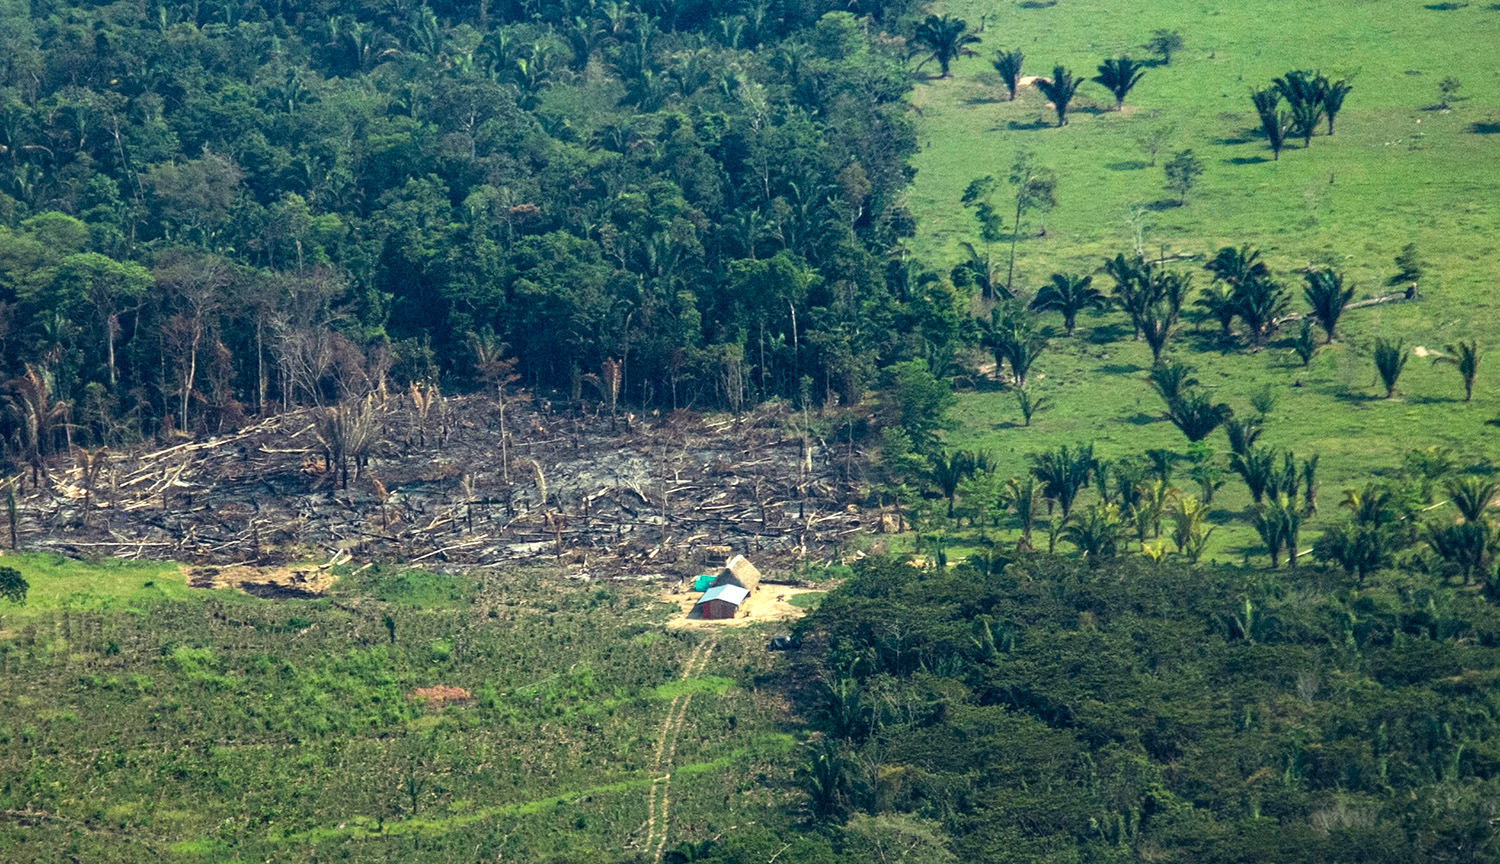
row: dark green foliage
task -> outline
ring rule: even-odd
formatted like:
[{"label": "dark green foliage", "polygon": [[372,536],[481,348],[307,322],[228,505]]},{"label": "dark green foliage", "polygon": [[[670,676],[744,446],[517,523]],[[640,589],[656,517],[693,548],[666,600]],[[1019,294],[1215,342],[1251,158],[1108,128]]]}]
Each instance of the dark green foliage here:
[{"label": "dark green foliage", "polygon": [[1282,95],[1275,87],[1252,93],[1252,100],[1261,125],[1261,129],[1273,151],[1273,158],[1279,161],[1279,156],[1285,145],[1286,137],[1295,129],[1295,121],[1292,114],[1280,107]]},{"label": "dark green foliage", "polygon": [[1146,73],[1143,65],[1126,56],[1115,59],[1106,59],[1098,68],[1098,74],[1092,80],[1110,91],[1116,100],[1117,110],[1122,106],[1127,95]]},{"label": "dark green foliage", "polygon": [[1434,365],[1441,364],[1452,365],[1461,376],[1465,391],[1465,402],[1472,401],[1473,391],[1482,354],[1477,340],[1462,341],[1445,346],[1444,353],[1434,358]]},{"label": "dark green foliage", "polygon": [[1018,49],[1014,51],[997,51],[995,58],[990,61],[1007,88],[1009,101],[1014,101],[1021,76],[1024,57],[1023,53]]},{"label": "dark green foliage", "polygon": [[1053,273],[1049,283],[1041,288],[1031,303],[1029,308],[1035,311],[1056,311],[1062,314],[1066,336],[1074,336],[1077,315],[1084,310],[1107,308],[1108,302],[1103,293],[1092,286],[1092,276],[1078,276]]},{"label": "dark green foliage", "polygon": [[991,351],[995,359],[997,379],[1003,365],[1009,365],[1015,386],[1019,389],[1025,389],[1031,367],[1047,346],[1047,341],[1037,330],[1033,321],[1023,313],[995,308],[990,321],[985,323],[981,340],[983,345]]},{"label": "dark green foliage", "polygon": [[1314,331],[1311,317],[1305,317],[1302,321],[1298,333],[1293,342],[1293,348],[1304,368],[1308,367],[1315,356],[1319,347]]},{"label": "dark green foliage", "polygon": [[1187,438],[1191,442],[1198,442],[1204,439],[1232,416],[1232,411],[1227,404],[1213,403],[1209,395],[1194,389],[1168,400],[1167,416]]},{"label": "dark green foliage", "polygon": [[943,79],[949,77],[951,63],[961,55],[973,53],[966,46],[979,43],[981,38],[968,31],[968,25],[964,20],[945,15],[941,16],[929,15],[914,31],[914,41],[931,52],[930,58],[938,61]]},{"label": "dark green foliage", "polygon": [[1051,78],[1038,78],[1034,84],[1052,104],[1057,116],[1057,123],[1059,127],[1066,125],[1067,121],[1066,117],[1069,105],[1082,81],[1061,65],[1054,67]]},{"label": "dark green foliage", "polygon": [[1169,406],[1200,382],[1194,376],[1195,366],[1174,361],[1155,365],[1148,375],[1148,379],[1154,389]]},{"label": "dark green foliage", "polygon": [[1410,355],[1404,348],[1404,341],[1399,339],[1393,343],[1383,338],[1377,338],[1374,349],[1373,357],[1377,372],[1385,388],[1387,399],[1394,398],[1397,384]]},{"label": "dark green foliage", "polygon": [[1053,451],[1033,455],[1031,473],[1041,483],[1043,496],[1050,502],[1055,502],[1060,507],[1064,522],[1069,516],[1079,493],[1086,489],[1097,465],[1093,453],[1093,445],[1080,445],[1073,447],[1065,445]]},{"label": "dark green foliage", "polygon": [[1334,122],[1337,115],[1342,109],[1346,97],[1353,88],[1351,83],[1343,79],[1326,84],[1323,88],[1323,109],[1327,119],[1327,129],[1330,136],[1334,134]]},{"label": "dark green foliage", "polygon": [[16,605],[25,605],[30,585],[18,570],[10,567],[0,567],[0,598],[3,598]]},{"label": "dark green foliage", "polygon": [[1163,860],[1179,862],[1485,860],[1500,839],[1489,796],[1500,791],[1479,751],[1497,731],[1485,682],[1500,666],[1496,615],[1489,600],[1432,582],[1418,587],[1395,573],[1370,573],[1365,589],[1336,569],[1286,575],[1148,562],[1144,557],[1089,554],[1084,562],[1020,555],[1001,571],[921,571],[893,560],[869,560],[800,627],[805,643],[826,645],[817,659],[825,675],[852,676],[883,695],[882,721],[848,742],[850,763],[871,766],[848,776],[848,790],[872,815],[912,812],[914,802],[944,793],[985,804],[981,816],[960,807],[917,809],[937,823],[959,861],[1125,861],[1144,848]]},{"label": "dark green foliage", "polygon": [[883,425],[903,430],[919,451],[929,451],[937,440],[937,433],[950,425],[946,412],[957,402],[949,383],[934,376],[925,360],[918,359],[891,366],[885,373],[886,385],[880,395],[877,408]]},{"label": "dark green foliage", "polygon": [[[885,255],[913,226],[901,200],[916,139],[904,99],[912,78],[894,34],[911,32],[910,2],[876,0],[852,10],[832,0],[755,9],[655,2],[314,7],[298,2],[262,7],[7,7],[0,14],[0,259],[0,302],[12,310],[0,367],[14,411],[0,418],[0,438],[36,427],[36,440],[8,450],[11,468],[71,443],[112,447],[170,433],[216,434],[287,408],[342,402],[387,379],[398,388],[443,376],[445,393],[480,383],[467,335],[488,330],[509,347],[521,387],[569,392],[574,372],[624,360],[619,400],[652,409],[740,407],[773,397],[797,398],[805,374],[849,404],[872,386],[872,372],[945,342],[918,283],[886,281]],[[926,30],[945,63],[976,39],[958,20],[940,18]]]},{"label": "dark green foliage", "polygon": [[1293,133],[1304,139],[1304,146],[1308,146],[1317,126],[1325,115],[1325,104],[1330,86],[1327,77],[1308,71],[1294,70],[1274,80],[1274,86],[1290,106]]},{"label": "dark green foliage", "polygon": [[1354,293],[1354,287],[1345,288],[1343,273],[1330,270],[1310,270],[1305,274],[1306,286],[1304,296],[1311,310],[1311,314],[1325,332],[1327,342],[1331,343],[1335,340],[1337,323]]}]

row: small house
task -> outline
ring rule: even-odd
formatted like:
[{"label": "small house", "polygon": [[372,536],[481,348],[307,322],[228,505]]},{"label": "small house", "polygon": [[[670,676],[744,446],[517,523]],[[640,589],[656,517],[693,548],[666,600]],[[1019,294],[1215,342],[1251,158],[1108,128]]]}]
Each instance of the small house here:
[{"label": "small house", "polygon": [[705,592],[696,604],[694,608],[704,620],[722,620],[734,618],[750,592],[742,587],[734,585],[718,585]]},{"label": "small house", "polygon": [[736,586],[744,589],[747,595],[755,591],[762,577],[760,571],[745,558],[741,555],[736,555],[729,559],[726,565],[712,583],[713,587],[728,586]]}]

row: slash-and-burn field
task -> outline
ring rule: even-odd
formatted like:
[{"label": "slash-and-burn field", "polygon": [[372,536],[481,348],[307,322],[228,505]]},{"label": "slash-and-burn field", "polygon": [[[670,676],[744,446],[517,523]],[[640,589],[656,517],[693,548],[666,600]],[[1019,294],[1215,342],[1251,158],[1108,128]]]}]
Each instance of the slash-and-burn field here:
[{"label": "slash-and-burn field", "polygon": [[488,565],[547,562],[596,578],[684,575],[725,548],[752,556],[765,566],[784,567],[809,557],[828,557],[853,534],[881,523],[863,478],[864,455],[854,445],[817,439],[799,413],[773,405],[739,416],[705,417],[684,412],[662,417],[612,416],[540,400],[508,399],[503,412],[494,398],[415,393],[324,409],[294,411],[230,434],[164,447],[59,454],[20,484],[18,533],[21,547],[79,556],[174,560],[202,567],[270,566],[342,556],[420,564]]}]

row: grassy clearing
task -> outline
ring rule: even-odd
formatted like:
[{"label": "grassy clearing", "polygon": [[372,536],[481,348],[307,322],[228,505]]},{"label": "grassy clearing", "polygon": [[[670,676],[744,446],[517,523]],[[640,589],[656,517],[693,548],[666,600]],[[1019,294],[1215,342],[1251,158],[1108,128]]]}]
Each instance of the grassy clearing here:
[{"label": "grassy clearing", "polygon": [[[1414,2],[1291,3],[1267,0],[1212,5],[1164,0],[1141,7],[1094,0],[1070,0],[1052,5],[953,0],[940,6],[976,24],[988,14],[982,57],[961,60],[951,80],[920,83],[913,100],[922,110],[923,148],[911,202],[921,221],[914,251],[943,267],[959,259],[959,241],[978,239],[972,220],[957,201],[969,180],[989,172],[1003,179],[1018,151],[1029,150],[1059,174],[1058,208],[1047,217],[1045,239],[1026,231],[1018,246],[1018,285],[1035,287],[1053,271],[1094,272],[1104,257],[1131,249],[1133,230],[1125,223],[1132,206],[1145,206],[1144,246],[1152,253],[1209,253],[1221,245],[1255,244],[1300,299],[1301,279],[1289,270],[1313,263],[1343,268],[1360,297],[1384,293],[1400,246],[1415,241],[1429,265],[1421,302],[1350,311],[1341,327],[1341,339],[1303,370],[1284,341],[1260,353],[1226,352],[1186,329],[1170,354],[1195,366],[1216,397],[1244,412],[1250,395],[1270,385],[1280,398],[1263,441],[1322,457],[1321,482],[1329,499],[1354,479],[1394,466],[1411,447],[1449,446],[1472,463],[1492,459],[1500,449],[1490,421],[1500,394],[1500,367],[1484,366],[1472,405],[1464,403],[1457,373],[1413,357],[1400,383],[1402,399],[1385,401],[1369,351],[1376,334],[1435,349],[1459,338],[1476,338],[1493,352],[1500,276],[1500,78],[1491,61],[1500,11],[1484,3],[1444,10]],[[1187,442],[1161,415],[1159,401],[1144,380],[1151,356],[1120,313],[1082,318],[1077,339],[1054,338],[1034,387],[1056,404],[1023,430],[1012,394],[991,388],[964,394],[952,444],[995,452],[1006,471],[1021,471],[1027,454],[1065,442],[1096,441],[1101,455],[1115,457],[1161,446],[1181,450]],[[1067,128],[1050,128],[1052,114],[1033,87],[1009,104],[987,58],[998,48],[1022,48],[1028,75],[1049,74],[1055,62],[1088,77],[1106,56],[1147,56],[1139,46],[1154,28],[1180,29],[1188,45],[1170,65],[1150,69],[1121,112],[1101,110],[1114,100],[1098,85],[1084,84]],[[1259,135],[1248,92],[1293,68],[1315,68],[1356,82],[1331,138],[1321,131],[1306,151],[1299,141],[1276,161]],[[1172,206],[1160,165],[1174,151],[1188,147],[1204,160],[1206,171],[1184,207]],[[1176,129],[1153,168],[1137,145],[1137,137],[1158,124]],[[1239,526],[1215,534],[1215,553],[1235,557],[1254,542],[1250,529]],[[1451,75],[1463,81],[1463,99],[1449,111],[1434,110],[1438,80]],[[1237,481],[1226,487],[1218,522],[1245,506]],[[1054,314],[1043,319],[1060,338],[1061,324]],[[1222,433],[1209,440],[1223,450]]]},{"label": "grassy clearing", "polygon": [[827,592],[803,592],[805,593],[795,594],[788,598],[789,604],[795,607],[811,611],[817,608],[825,597]]},{"label": "grassy clearing", "polygon": [[161,601],[184,600],[198,592],[189,588],[183,575],[176,564],[155,562],[133,562],[114,559],[103,559],[91,563],[76,561],[52,554],[11,554],[0,555],[0,565],[17,569],[30,585],[26,604],[20,607],[0,599],[0,617],[23,620],[63,610],[96,612],[141,609]]}]

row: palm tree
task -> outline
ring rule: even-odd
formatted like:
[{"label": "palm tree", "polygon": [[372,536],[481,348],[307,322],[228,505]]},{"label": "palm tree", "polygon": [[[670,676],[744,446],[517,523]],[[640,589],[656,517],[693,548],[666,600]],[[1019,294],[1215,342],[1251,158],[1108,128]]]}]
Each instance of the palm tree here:
[{"label": "palm tree", "polygon": [[939,61],[942,78],[950,77],[950,63],[962,54],[970,53],[966,46],[981,42],[980,37],[968,32],[966,21],[946,15],[941,16],[929,15],[924,22],[918,25],[914,34],[914,41],[931,52],[930,58]]},{"label": "palm tree", "polygon": [[1273,159],[1279,161],[1279,156],[1284,146],[1287,135],[1292,131],[1294,124],[1292,115],[1280,108],[1281,93],[1274,88],[1253,92],[1252,99],[1264,133],[1273,151]]},{"label": "palm tree", "polygon": [[1328,344],[1335,341],[1336,324],[1354,293],[1353,287],[1345,289],[1343,276],[1340,272],[1328,270],[1311,270],[1304,275],[1308,285],[1304,290],[1304,297],[1311,308],[1311,313],[1325,332]]},{"label": "palm tree", "polygon": [[1052,407],[1053,402],[1050,398],[1033,396],[1030,390],[1022,389],[1017,389],[1016,394],[1019,409],[1023,417],[1023,426],[1029,427],[1032,419],[1035,414]]},{"label": "palm tree", "polygon": [[[1087,487],[1096,465],[1092,445],[1078,445],[1075,449],[1065,445],[1054,451],[1033,455],[1031,473],[1041,483],[1043,496],[1051,503],[1055,502],[1061,509],[1063,522],[1067,521],[1079,493]],[[1049,541],[1049,552],[1053,550],[1053,543]]]},{"label": "palm tree", "polygon": [[1500,494],[1500,481],[1488,480],[1475,476],[1467,476],[1461,479],[1449,481],[1445,486],[1445,490],[1465,521],[1471,523],[1483,521],[1483,514]]},{"label": "palm tree", "polygon": [[1231,469],[1240,475],[1252,497],[1253,502],[1257,505],[1261,504],[1273,483],[1275,471],[1275,452],[1267,448],[1248,448],[1243,454],[1237,453],[1232,455],[1230,461]]},{"label": "palm tree", "polygon": [[1079,519],[1070,521],[1062,530],[1062,538],[1075,545],[1084,559],[1110,558],[1117,554],[1124,527],[1118,506],[1096,503],[1088,507]]},{"label": "palm tree", "polygon": [[1226,246],[1219,249],[1213,258],[1203,268],[1213,274],[1214,282],[1223,282],[1235,288],[1252,281],[1269,278],[1271,274],[1269,269],[1261,259],[1261,252],[1248,244],[1237,248]]},{"label": "palm tree", "polygon": [[1002,51],[997,51],[995,58],[990,62],[1005,84],[1008,90],[1009,101],[1015,100],[1020,80],[1024,54],[1018,49],[1010,52]]},{"label": "palm tree", "polygon": [[1176,545],[1178,554],[1186,557],[1191,564],[1197,564],[1206,548],[1208,540],[1215,528],[1204,529],[1204,522],[1208,508],[1206,502],[1191,498],[1178,497],[1175,508],[1169,512],[1172,520],[1172,541]]},{"label": "palm tree", "polygon": [[1104,294],[1092,285],[1092,276],[1077,276],[1055,273],[1051,277],[1051,282],[1040,290],[1028,308],[1034,311],[1058,311],[1062,313],[1066,335],[1070,337],[1074,335],[1077,315],[1088,308],[1107,309],[1108,302]]},{"label": "palm tree", "polygon": [[958,450],[936,456],[933,461],[932,476],[935,484],[947,500],[947,516],[951,519],[954,515],[957,490],[962,481],[973,476],[977,468],[977,461],[973,455],[965,451]]},{"label": "palm tree", "polygon": [[1317,512],[1316,496],[1317,492],[1317,470],[1320,459],[1320,454],[1314,454],[1303,462],[1301,468],[1301,478],[1303,486],[1304,502],[1304,511],[1309,516]]},{"label": "palm tree", "polygon": [[1318,349],[1312,318],[1308,317],[1303,319],[1297,335],[1293,343],[1294,350],[1301,361],[1303,367],[1308,368]]},{"label": "palm tree", "polygon": [[1294,70],[1273,81],[1274,87],[1287,101],[1291,110],[1292,123],[1295,134],[1304,138],[1304,146],[1310,146],[1310,140],[1319,122],[1323,119],[1326,91],[1329,85],[1326,77],[1305,71]]},{"label": "palm tree", "polygon": [[1289,566],[1295,568],[1302,516],[1291,499],[1285,495],[1276,495],[1257,508],[1254,525],[1270,556],[1272,569],[1279,567],[1279,551],[1286,549]]},{"label": "palm tree", "polygon": [[1030,368],[1048,345],[1046,339],[1039,334],[1031,321],[1014,313],[1004,313],[997,307],[992,312],[991,321],[985,326],[982,341],[995,357],[997,380],[1000,375],[1002,362],[1009,362],[1016,386],[1020,389],[1025,389]]},{"label": "palm tree", "polygon": [[1335,117],[1341,110],[1345,98],[1352,89],[1352,85],[1345,80],[1341,79],[1336,82],[1328,83],[1327,79],[1323,79],[1323,106],[1327,121],[1328,135],[1333,135]]},{"label": "palm tree", "polygon": [[1199,320],[1208,319],[1216,320],[1220,326],[1219,338],[1227,342],[1232,336],[1232,325],[1236,312],[1231,290],[1219,284],[1213,284],[1204,290],[1194,302],[1194,306],[1199,307],[1202,311],[1199,315]]},{"label": "palm tree", "polygon": [[1235,312],[1246,325],[1255,346],[1263,346],[1276,331],[1287,312],[1291,301],[1289,293],[1281,284],[1267,278],[1255,278],[1235,287],[1232,293]]},{"label": "palm tree", "polygon": [[1399,339],[1393,343],[1383,338],[1377,338],[1374,353],[1374,362],[1378,373],[1386,389],[1386,399],[1394,398],[1396,385],[1409,357],[1404,348],[1404,341]]},{"label": "palm tree", "polygon": [[1021,535],[1017,544],[1017,551],[1031,551],[1033,547],[1031,541],[1036,519],[1039,514],[1039,499],[1041,491],[1038,486],[1036,478],[1028,474],[1020,478],[1012,478],[1006,481],[1001,498],[1006,508],[1015,513],[1020,523]]},{"label": "palm tree", "polygon": [[1445,364],[1455,366],[1462,377],[1466,394],[1465,402],[1472,402],[1472,394],[1481,357],[1481,351],[1475,339],[1446,345],[1444,354],[1434,358],[1433,364]]},{"label": "palm tree", "polygon": [[1148,380],[1164,401],[1169,405],[1176,400],[1190,388],[1199,384],[1198,379],[1192,375],[1196,367],[1175,361],[1170,361],[1155,366],[1148,375]]},{"label": "palm tree", "polygon": [[1171,313],[1170,307],[1162,304],[1154,304],[1147,309],[1141,323],[1142,334],[1153,354],[1153,365],[1161,365],[1162,355],[1169,341],[1176,322],[1176,316]]},{"label": "palm tree", "polygon": [[1066,118],[1068,107],[1082,79],[1074,77],[1070,71],[1059,65],[1054,67],[1052,79],[1037,78],[1035,84],[1053,105],[1057,115],[1059,128],[1067,124]]},{"label": "palm tree", "polygon": [[1242,455],[1254,446],[1263,430],[1261,420],[1253,417],[1232,418],[1225,423],[1226,432],[1232,453]]},{"label": "palm tree", "polygon": [[1192,442],[1201,441],[1232,416],[1232,412],[1227,404],[1213,403],[1208,395],[1199,391],[1190,391],[1168,402],[1167,418]]},{"label": "palm tree", "polygon": [[1121,108],[1127,95],[1145,74],[1145,67],[1125,55],[1117,59],[1106,59],[1098,68],[1098,74],[1092,80],[1109,90],[1116,97],[1117,111]]}]

